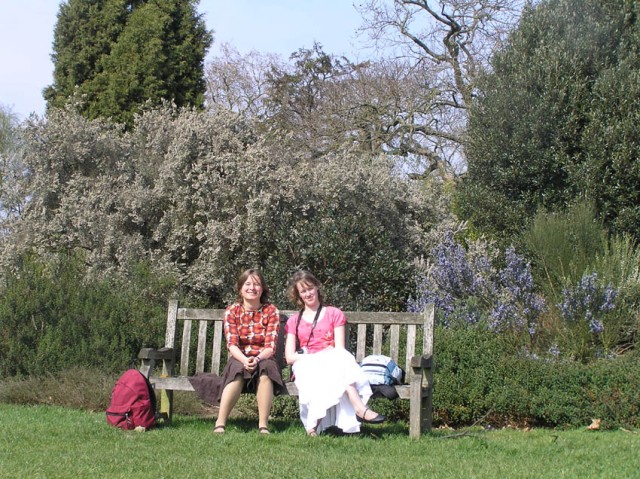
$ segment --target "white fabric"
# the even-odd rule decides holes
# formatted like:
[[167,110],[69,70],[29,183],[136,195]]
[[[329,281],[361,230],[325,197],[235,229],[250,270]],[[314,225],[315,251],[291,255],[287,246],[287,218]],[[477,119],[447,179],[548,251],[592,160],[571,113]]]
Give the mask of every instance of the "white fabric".
[[295,383],[298,389],[301,419],[307,431],[313,428],[319,433],[331,426],[339,427],[344,433],[355,433],[360,431],[360,424],[357,419],[355,410],[351,404],[346,393],[347,386],[353,384],[366,405],[372,393],[370,386],[363,371],[349,352],[343,349],[328,348],[320,352],[313,354],[306,354],[294,363],[293,370],[295,377]]

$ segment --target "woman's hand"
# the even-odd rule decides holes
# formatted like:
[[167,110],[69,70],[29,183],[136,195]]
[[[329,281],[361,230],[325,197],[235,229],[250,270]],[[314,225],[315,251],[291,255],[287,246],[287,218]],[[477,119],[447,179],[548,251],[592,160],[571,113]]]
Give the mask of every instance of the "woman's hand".
[[236,345],[231,345],[228,350],[231,356],[241,363],[244,369],[249,372],[253,372],[257,367],[259,360],[252,356],[246,356]]
[[254,372],[257,367],[259,361],[255,358],[257,357],[249,356],[251,357],[246,357],[246,362],[245,360],[244,365],[245,369],[249,372]]

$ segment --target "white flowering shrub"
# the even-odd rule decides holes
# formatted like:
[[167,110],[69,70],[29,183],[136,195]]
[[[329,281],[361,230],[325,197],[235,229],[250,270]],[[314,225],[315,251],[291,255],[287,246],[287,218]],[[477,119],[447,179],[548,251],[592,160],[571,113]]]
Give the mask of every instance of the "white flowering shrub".
[[128,132],[106,121],[88,121],[69,108],[52,111],[46,119],[34,119],[26,126],[24,159],[28,172],[22,187],[29,193],[25,213],[7,228],[10,234],[1,240],[5,267],[26,251],[34,249],[41,253],[83,251],[89,277],[124,276],[138,263],[147,261],[159,275],[177,277],[177,292],[202,297],[210,304],[223,304],[232,298],[235,279],[240,270],[250,266],[262,267],[272,290],[272,299],[285,307],[284,292],[288,276],[298,268],[309,268],[322,279],[333,302],[345,308],[402,308],[414,285],[410,270],[415,259],[428,251],[429,232],[448,217],[447,201],[438,184],[426,186],[395,173],[389,160],[348,153],[308,160],[285,148],[276,131],[259,135],[251,124],[230,112],[203,113],[166,106],[148,111],[137,118],[135,128]]

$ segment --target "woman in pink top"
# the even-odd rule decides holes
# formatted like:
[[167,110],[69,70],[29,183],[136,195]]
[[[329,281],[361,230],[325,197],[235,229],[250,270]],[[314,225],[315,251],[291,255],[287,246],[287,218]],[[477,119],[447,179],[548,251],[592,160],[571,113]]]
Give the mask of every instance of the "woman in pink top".
[[291,365],[299,395],[300,413],[301,419],[308,434],[314,436],[331,426],[336,426],[345,433],[359,432],[361,422],[378,423],[383,422],[386,418],[369,409],[366,404],[372,393],[370,386],[364,374],[352,354],[347,351],[345,346],[346,334],[345,328],[346,318],[340,309],[323,305],[324,298],[320,282],[309,272],[299,271],[291,279],[289,285],[289,295],[291,300],[300,306],[302,310],[288,319],[285,327],[286,339],[285,354],[287,363]]

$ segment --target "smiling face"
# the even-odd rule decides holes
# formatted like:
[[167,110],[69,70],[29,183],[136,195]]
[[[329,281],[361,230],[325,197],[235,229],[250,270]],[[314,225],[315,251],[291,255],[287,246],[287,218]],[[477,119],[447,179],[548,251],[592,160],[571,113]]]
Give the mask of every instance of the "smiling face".
[[249,275],[241,287],[240,291],[240,295],[243,300],[244,305],[253,309],[257,309],[261,303],[260,299],[263,292],[263,286],[259,277],[255,275]]
[[296,288],[299,296],[306,308],[315,309],[320,305],[320,302],[318,292],[318,288],[312,284],[303,281],[296,284]]

